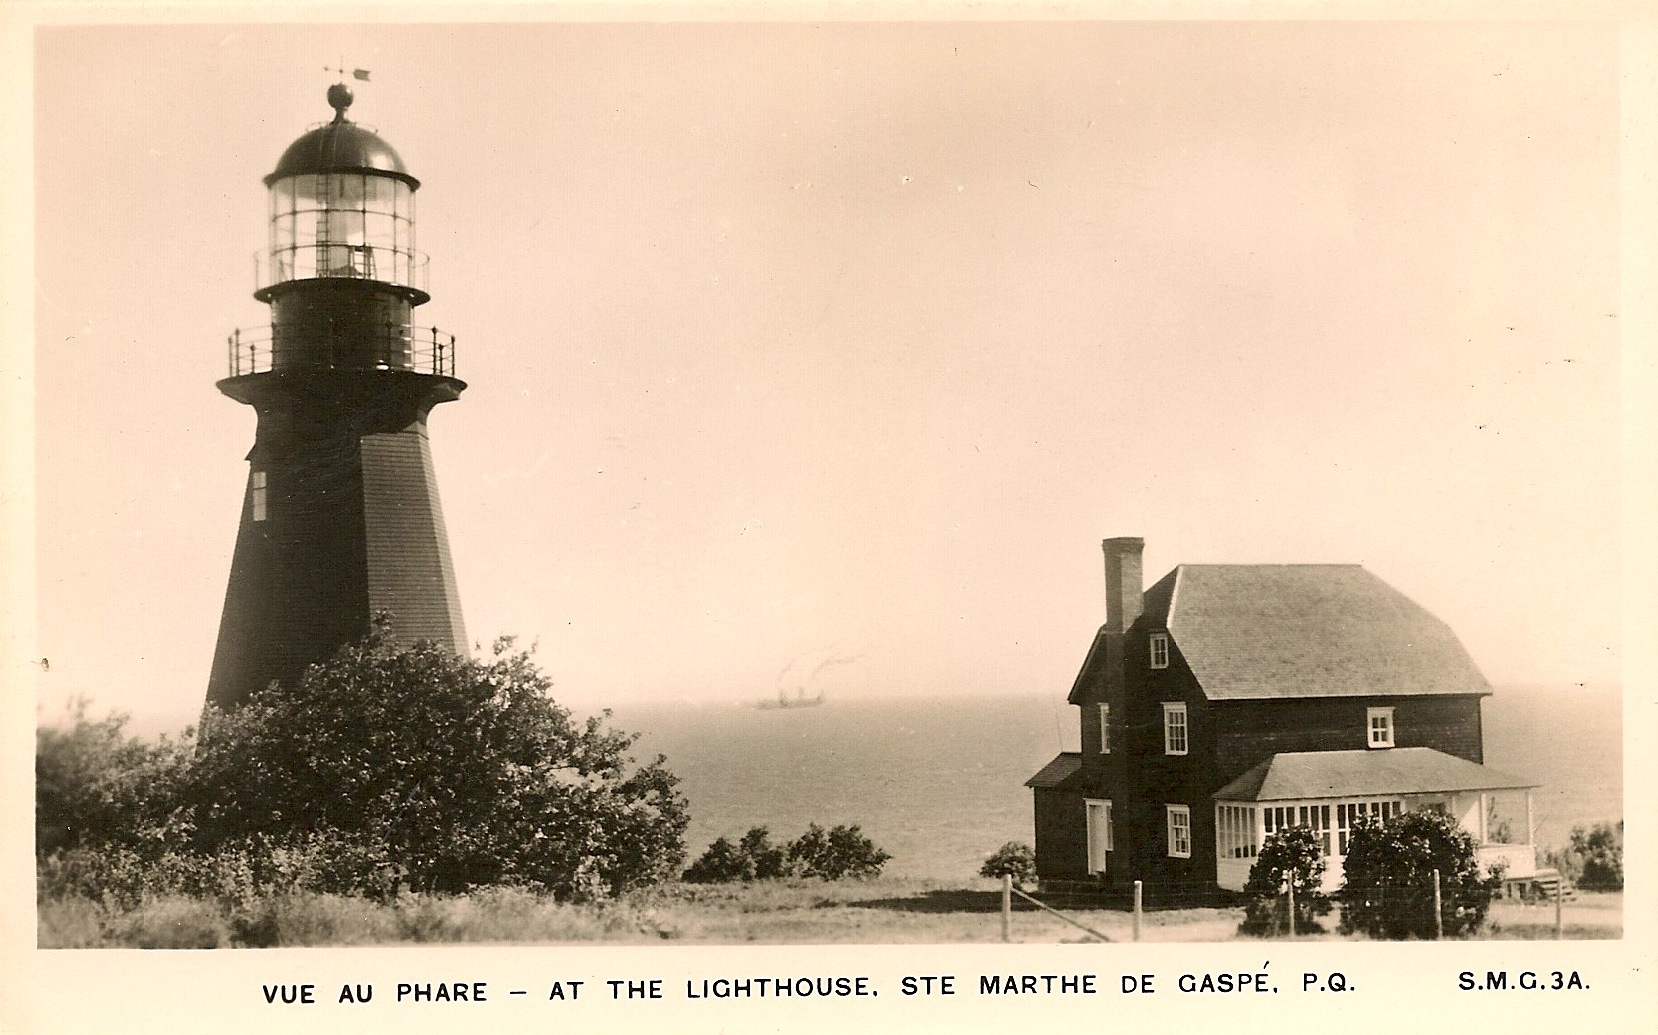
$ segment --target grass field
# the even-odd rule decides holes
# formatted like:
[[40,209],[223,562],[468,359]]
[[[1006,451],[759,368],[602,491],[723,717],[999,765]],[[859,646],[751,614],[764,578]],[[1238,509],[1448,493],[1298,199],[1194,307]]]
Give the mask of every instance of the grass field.
[[[84,898],[46,900],[38,906],[39,945],[44,948],[172,948],[371,945],[415,943],[725,943],[800,944],[823,943],[907,944],[993,942],[1001,938],[1000,893],[993,881],[951,882],[885,878],[864,882],[762,882],[748,885],[672,886],[611,903],[584,905],[561,904],[513,890],[490,891],[464,896],[409,896],[384,904],[356,898],[310,894],[274,896],[236,904],[189,898],[152,899],[131,910],[114,909]],[[1173,942],[1234,941],[1242,909],[1212,908],[1148,912],[1142,917],[1141,940]],[[1622,937],[1622,894],[1581,892],[1563,911],[1564,935],[1572,940]],[[1498,901],[1482,938],[1553,939],[1554,906]],[[1091,935],[1037,908],[1020,903],[1011,921],[1011,941],[1037,944],[1087,940]],[[1066,914],[1114,941],[1132,940],[1132,915],[1111,909],[1069,909]],[[1334,940],[1341,936],[1327,933],[1311,937]]]

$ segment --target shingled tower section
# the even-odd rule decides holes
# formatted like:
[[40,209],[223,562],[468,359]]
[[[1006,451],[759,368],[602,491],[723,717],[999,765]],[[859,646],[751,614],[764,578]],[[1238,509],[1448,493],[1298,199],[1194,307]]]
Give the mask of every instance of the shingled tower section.
[[264,181],[270,192],[270,241],[255,297],[271,306],[270,327],[236,332],[227,342],[230,375],[217,385],[226,396],[256,408],[258,419],[235,551],[207,696],[208,703],[231,708],[271,681],[289,682],[365,631],[379,611],[392,615],[392,633],[401,643],[427,639],[463,652],[467,643],[428,441],[427,417],[434,405],[456,399],[467,385],[456,378],[453,336],[413,324],[413,309],[427,302],[426,257],[415,249],[414,199],[419,184],[389,144],[346,118],[352,91],[339,83],[327,93],[335,119],[297,138]]

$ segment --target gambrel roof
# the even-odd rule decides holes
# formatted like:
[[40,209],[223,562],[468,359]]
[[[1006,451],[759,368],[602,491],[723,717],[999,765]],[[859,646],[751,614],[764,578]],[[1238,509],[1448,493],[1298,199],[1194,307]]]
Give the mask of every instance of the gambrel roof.
[[1216,800],[1253,802],[1383,796],[1470,791],[1516,790],[1538,786],[1536,782],[1511,775],[1426,747],[1277,753],[1253,767],[1212,795]]
[[1141,628],[1166,630],[1210,700],[1396,695],[1490,694],[1490,687],[1448,625],[1357,564],[1295,565],[1180,565],[1146,591]]

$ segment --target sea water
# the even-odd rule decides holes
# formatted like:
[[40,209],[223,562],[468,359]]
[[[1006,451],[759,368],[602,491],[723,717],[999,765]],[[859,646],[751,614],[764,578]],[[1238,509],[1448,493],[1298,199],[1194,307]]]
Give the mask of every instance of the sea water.
[[[643,734],[633,752],[641,758],[663,753],[688,799],[692,818],[686,841],[692,859],[717,836],[737,837],[752,826],[768,826],[775,843],[798,836],[809,825],[854,824],[892,856],[886,873],[957,881],[973,876],[984,858],[1008,840],[1032,842],[1032,798],[1023,782],[1061,750],[1076,750],[1077,711],[1056,696],[831,699],[817,707],[761,709],[748,702],[631,705],[616,708],[615,725]],[[1483,705],[1485,760],[1493,768],[1540,783],[1532,798],[1536,844],[1563,845],[1573,826],[1622,818],[1621,700],[1616,692],[1502,686]]]

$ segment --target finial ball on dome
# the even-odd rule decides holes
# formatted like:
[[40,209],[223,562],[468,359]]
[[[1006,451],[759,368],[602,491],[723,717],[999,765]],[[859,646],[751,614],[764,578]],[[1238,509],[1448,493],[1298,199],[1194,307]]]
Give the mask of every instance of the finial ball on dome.
[[354,95],[350,87],[343,83],[337,83],[330,86],[327,92],[327,101],[336,111],[336,116],[343,119],[345,111],[353,103]]

